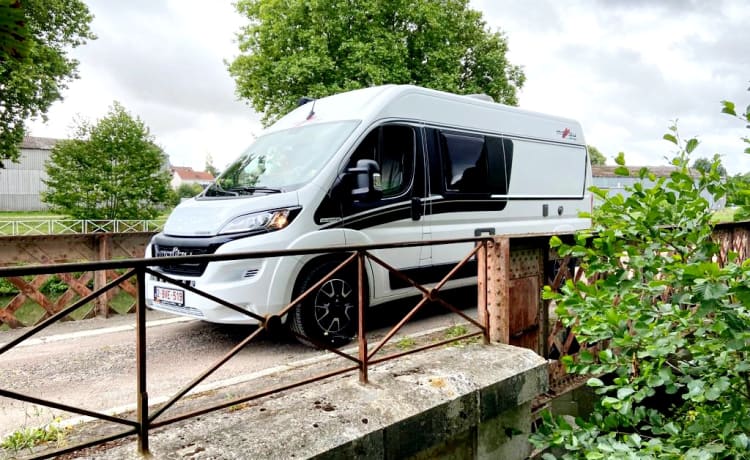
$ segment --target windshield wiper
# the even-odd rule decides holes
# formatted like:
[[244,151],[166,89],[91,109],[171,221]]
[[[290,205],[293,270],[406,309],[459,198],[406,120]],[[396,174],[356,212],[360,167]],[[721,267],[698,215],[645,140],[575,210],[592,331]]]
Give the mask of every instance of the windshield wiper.
[[257,192],[270,193],[280,193],[283,191],[280,189],[261,186],[241,186],[239,187],[233,187],[227,190],[233,192],[240,192],[253,193]]

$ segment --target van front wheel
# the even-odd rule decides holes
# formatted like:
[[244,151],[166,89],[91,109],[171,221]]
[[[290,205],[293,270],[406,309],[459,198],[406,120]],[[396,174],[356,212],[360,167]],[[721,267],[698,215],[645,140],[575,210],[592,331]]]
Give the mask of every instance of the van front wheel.
[[[298,334],[298,340],[309,345],[313,344],[312,340],[336,347],[343,345],[351,341],[357,331],[358,293],[356,278],[351,269],[343,268],[312,292],[293,309],[288,322],[292,331]],[[293,296],[297,297],[314,285],[339,264],[335,262],[325,262],[303,272],[297,282]],[[308,341],[305,337],[312,339]]]

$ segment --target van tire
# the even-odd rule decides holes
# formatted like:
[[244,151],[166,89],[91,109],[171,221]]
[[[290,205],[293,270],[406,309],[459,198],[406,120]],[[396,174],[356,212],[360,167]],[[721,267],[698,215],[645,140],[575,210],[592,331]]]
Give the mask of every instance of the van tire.
[[[303,339],[307,337],[315,341],[337,347],[347,344],[355,337],[358,327],[358,293],[356,272],[347,266],[337,272],[325,283],[300,302],[292,311],[288,322],[290,329],[300,335],[296,338],[304,344],[314,346],[314,342]],[[297,280],[293,295],[294,299],[323,278],[341,262],[329,261],[310,266],[301,273]]]

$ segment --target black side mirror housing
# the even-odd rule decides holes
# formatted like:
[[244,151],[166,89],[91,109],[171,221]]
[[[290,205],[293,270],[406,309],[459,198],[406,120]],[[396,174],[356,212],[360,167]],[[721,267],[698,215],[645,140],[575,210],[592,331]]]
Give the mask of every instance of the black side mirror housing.
[[374,160],[362,159],[357,161],[356,167],[347,169],[347,173],[352,177],[352,190],[351,195],[354,200],[363,201],[374,201],[382,198],[382,189],[380,179],[380,174],[379,165]]

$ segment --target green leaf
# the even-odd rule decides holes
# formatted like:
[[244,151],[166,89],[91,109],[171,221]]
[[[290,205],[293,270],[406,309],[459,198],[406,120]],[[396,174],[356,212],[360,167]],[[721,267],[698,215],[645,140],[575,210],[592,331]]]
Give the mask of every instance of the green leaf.
[[596,378],[591,378],[587,381],[587,385],[590,387],[602,387],[605,385],[604,384],[600,379]]
[[697,146],[698,146],[699,142],[696,138],[691,138],[687,143],[685,149],[688,154],[692,153]]
[[629,170],[627,167],[623,166],[619,166],[614,170],[614,174],[620,176],[629,176],[630,174]]
[[669,133],[667,133],[663,135],[663,139],[667,140],[667,141],[671,142],[676,145],[678,144],[678,142],[677,138],[673,135]]
[[550,239],[549,246],[552,248],[556,248],[561,246],[562,244],[562,240],[557,236],[552,236]]
[[633,388],[629,387],[622,387],[624,388],[619,388],[617,391],[617,399],[622,400],[633,394],[635,391]]
[[624,166],[625,165],[625,161],[624,152],[619,152],[617,156],[615,158],[615,163],[620,166]]
[[721,112],[727,114],[731,115],[736,116],[736,108],[734,103],[730,101],[723,100],[722,102],[721,100],[722,108]]
[[608,191],[595,186],[591,186],[590,188],[589,186],[589,192],[590,191],[600,198],[602,199],[606,199],[608,194]]
[[732,445],[737,448],[747,450],[750,446],[750,440],[747,434],[741,433],[732,438]]

